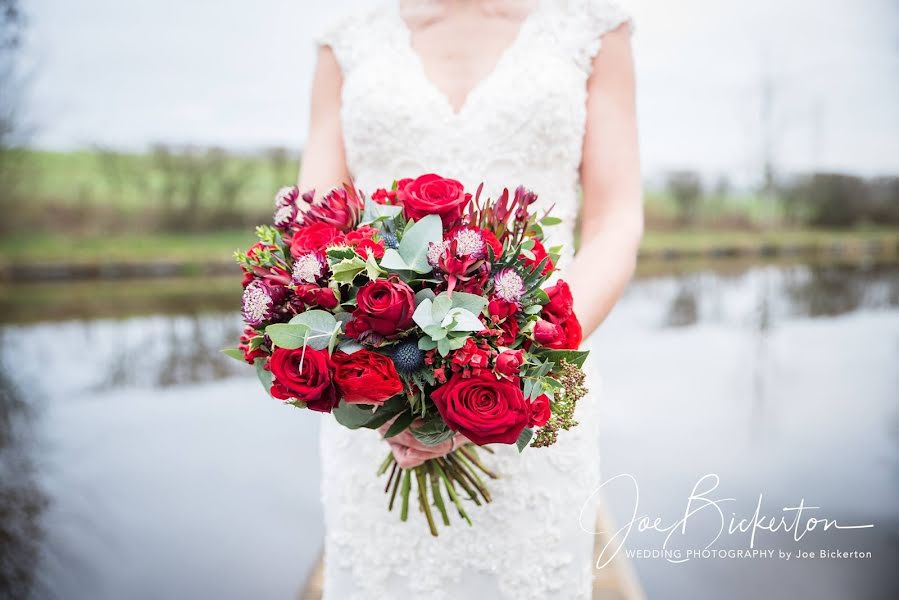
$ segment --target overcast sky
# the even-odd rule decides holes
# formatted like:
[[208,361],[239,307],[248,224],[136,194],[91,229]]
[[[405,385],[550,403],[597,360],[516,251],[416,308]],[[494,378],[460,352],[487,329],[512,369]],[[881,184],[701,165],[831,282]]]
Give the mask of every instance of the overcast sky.
[[[711,173],[727,172],[735,181],[750,179],[759,171],[761,151],[759,100],[764,78],[772,80],[776,161],[784,171],[813,168],[857,171],[868,174],[899,174],[899,4],[894,0],[631,0],[624,3],[634,14],[642,154],[647,174],[685,166]],[[313,34],[337,15],[367,0],[77,0],[24,0],[29,23],[25,56],[32,79],[28,95],[28,116],[37,128],[32,142],[42,147],[66,149],[97,145],[139,150],[154,142],[214,144],[242,150],[275,145],[301,149],[307,128],[308,92],[314,56]]]

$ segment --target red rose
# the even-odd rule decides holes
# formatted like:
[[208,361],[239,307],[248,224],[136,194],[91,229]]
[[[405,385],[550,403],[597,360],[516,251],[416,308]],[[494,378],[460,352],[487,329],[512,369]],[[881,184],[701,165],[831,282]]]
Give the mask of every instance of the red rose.
[[530,403],[529,418],[528,427],[542,427],[549,419],[551,415],[551,410],[549,398],[545,395],[540,395]]
[[336,308],[339,303],[339,300],[334,290],[328,287],[320,287],[314,284],[304,284],[296,286],[295,295],[307,306],[315,306],[330,310]]
[[403,187],[398,188],[398,196],[404,206],[404,213],[407,219],[418,220],[429,214],[436,214],[440,216],[445,227],[449,227],[457,223],[461,218],[464,207],[470,199],[470,195],[465,193],[462,184],[455,180],[447,179],[435,174],[428,174],[406,182]]
[[498,355],[495,362],[497,372],[503,375],[511,377],[517,377],[523,362],[523,350],[505,350]]
[[403,386],[392,360],[385,355],[363,349],[351,354],[338,352],[332,357],[335,367],[334,382],[343,399],[348,403],[380,405],[403,390]]
[[492,248],[494,258],[499,259],[502,255],[503,246],[494,233],[487,230],[481,230],[483,238],[486,244]]
[[543,308],[543,312],[548,315],[557,319],[565,319],[573,314],[573,299],[569,285],[560,279],[556,284],[550,287],[545,290],[549,298],[549,302]]
[[514,444],[530,419],[529,407],[523,396],[518,379],[508,380],[497,380],[495,376],[486,370],[482,370],[468,378],[464,378],[459,374],[454,374],[449,381],[432,393],[431,397],[449,428],[463,434],[476,445],[483,445],[493,443]]
[[535,324],[535,339],[544,346],[555,349],[578,349],[583,339],[582,328],[573,310],[573,298],[568,284],[561,280],[546,290],[550,300],[543,308],[542,313],[543,318]]
[[353,314],[354,319],[345,326],[347,334],[358,339],[372,333],[382,336],[390,336],[411,326],[415,305],[414,293],[410,287],[395,276],[385,279],[379,279],[364,285],[357,294],[357,307]]
[[[531,271],[535,270],[542,260],[548,257],[548,253],[540,240],[534,238],[534,246],[531,251],[535,258],[533,259],[528,258],[523,255],[520,256],[524,263]],[[543,269],[541,274],[545,275],[552,271],[555,268],[552,260],[548,260]]]
[[305,254],[322,251],[328,246],[341,239],[341,234],[336,227],[327,223],[317,222],[302,227],[294,233],[291,243],[291,254],[295,259]]
[[327,350],[317,350],[310,347],[293,349],[287,349],[276,347],[270,359],[270,368],[274,377],[270,392],[273,397],[285,400],[295,399],[306,403],[309,409],[320,412],[330,412],[338,403],[338,397],[331,378],[332,365]]

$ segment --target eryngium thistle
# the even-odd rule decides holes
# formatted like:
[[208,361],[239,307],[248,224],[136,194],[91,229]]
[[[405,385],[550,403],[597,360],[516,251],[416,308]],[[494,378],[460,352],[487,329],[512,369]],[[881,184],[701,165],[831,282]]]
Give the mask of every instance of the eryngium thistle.
[[423,364],[424,358],[424,352],[418,346],[417,340],[410,340],[399,343],[396,347],[391,355],[397,369],[402,372],[408,374],[412,373],[419,369]]
[[391,233],[383,232],[380,234],[384,243],[387,248],[397,249],[399,246],[399,242],[397,236]]

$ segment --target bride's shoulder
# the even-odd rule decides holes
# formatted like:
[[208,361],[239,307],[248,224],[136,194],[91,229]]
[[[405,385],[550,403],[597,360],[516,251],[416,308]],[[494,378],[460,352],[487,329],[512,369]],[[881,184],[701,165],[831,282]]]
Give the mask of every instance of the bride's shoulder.
[[384,39],[385,29],[389,26],[391,17],[390,4],[385,1],[380,2],[367,2],[364,6],[349,10],[339,11],[335,10],[326,21],[315,37],[316,43],[320,46],[330,47],[344,71],[349,69],[368,52],[367,46],[369,42]]
[[633,20],[625,6],[615,0],[545,0],[544,6],[552,17],[547,19],[548,27],[560,50],[573,58],[578,67],[588,73],[592,68],[592,63],[601,46],[601,39],[603,35],[625,24],[629,31],[633,32]]

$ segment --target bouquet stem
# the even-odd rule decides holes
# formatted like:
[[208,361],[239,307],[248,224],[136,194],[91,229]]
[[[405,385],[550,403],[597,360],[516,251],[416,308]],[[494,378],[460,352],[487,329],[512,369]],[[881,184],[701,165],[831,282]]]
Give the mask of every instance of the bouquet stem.
[[493,501],[489,490],[479,474],[479,471],[491,479],[498,479],[498,475],[483,464],[473,447],[466,445],[440,458],[427,460],[423,464],[411,469],[400,468],[391,454],[388,455],[378,469],[378,475],[383,475],[390,471],[385,488],[385,494],[390,494],[388,507],[392,512],[398,492],[401,498],[400,519],[404,522],[408,520],[410,499],[413,485],[413,472],[420,513],[424,514],[431,534],[436,537],[438,533],[435,517],[432,505],[436,507],[445,526],[450,526],[450,520],[443,494],[442,487],[464,521],[471,525],[472,521],[466,512],[456,486],[465,492],[470,500],[480,506],[482,501],[488,503]]

